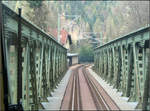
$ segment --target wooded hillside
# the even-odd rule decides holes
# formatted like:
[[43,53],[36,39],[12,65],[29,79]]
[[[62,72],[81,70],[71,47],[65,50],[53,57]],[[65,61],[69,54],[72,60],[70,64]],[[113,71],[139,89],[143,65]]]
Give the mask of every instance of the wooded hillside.
[[[17,7],[21,7],[23,11],[23,16],[41,28],[45,31],[50,33],[54,33],[54,29],[56,34],[57,32],[57,23],[58,13],[62,14],[71,15],[81,15],[81,19],[77,21],[79,25],[80,24],[81,28],[81,32],[87,31],[88,32],[100,32],[102,35],[103,41],[106,42],[115,38],[133,31],[141,27],[146,26],[149,24],[149,1],[2,1],[15,11],[17,11]],[[66,17],[66,20],[71,20],[71,18]]]

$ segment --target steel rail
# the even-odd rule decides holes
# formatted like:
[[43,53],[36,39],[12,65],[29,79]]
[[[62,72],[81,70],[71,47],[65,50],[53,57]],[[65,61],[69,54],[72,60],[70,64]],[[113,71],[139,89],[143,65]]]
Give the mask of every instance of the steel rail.
[[80,90],[79,79],[79,74],[77,78],[78,87],[75,89],[79,89],[77,90],[78,96],[77,100],[78,104],[77,110],[82,109],[82,105],[81,98]]
[[88,84],[90,90],[94,98],[95,102],[95,104],[98,110],[100,109],[101,110],[110,110],[110,108],[103,97],[102,96],[101,94],[98,90],[98,89],[91,79],[89,78],[86,72],[85,66],[84,68],[83,66],[82,71],[83,72],[85,79],[86,77],[86,80]]
[[73,77],[73,91],[72,100],[72,104],[71,109],[74,110],[74,105],[75,99],[74,101],[75,97],[75,74]]
[[[78,70],[76,70],[76,75],[75,75],[76,76],[76,81],[75,82],[76,82],[76,86],[75,89],[76,89],[76,93],[75,93],[76,95],[75,95],[76,98],[75,98],[75,108],[74,108],[75,110],[79,110],[82,109],[81,94],[80,94],[80,81],[79,81],[79,73]],[[78,68],[79,69],[80,67]],[[82,66],[81,66],[82,67]]]
[[86,70],[86,73],[88,77],[95,87],[103,99],[105,101],[103,103],[105,104],[106,102],[106,104],[110,109],[108,110],[120,110],[120,109],[113,99],[111,98],[105,90],[98,82],[98,81],[95,80],[97,79],[93,79],[95,78],[91,76],[93,75],[90,75],[88,70]]
[[[91,78],[89,77],[87,72],[85,68],[86,67],[82,65],[78,67],[74,70],[73,71],[73,78],[74,76],[72,83],[72,97],[70,99],[71,105],[70,103],[71,107],[71,110],[82,110],[82,103],[83,105],[81,98],[80,89],[81,91],[79,82],[79,70],[80,68],[85,79],[91,94],[93,99],[93,101],[95,105],[97,110],[112,110],[112,108],[106,103],[110,101],[105,100],[105,97],[102,97],[105,95],[102,95],[98,88]],[[108,94],[107,95],[110,97]],[[118,108],[119,110],[119,107]]]
[[73,86],[72,84],[73,87],[72,92],[72,96],[70,102],[71,100],[71,109],[74,110],[78,110],[82,109],[81,97],[80,99],[81,95],[80,94],[80,92],[79,78],[78,73],[79,75],[78,71],[81,66],[82,68],[82,65],[81,65],[79,66],[74,70],[73,77],[74,77],[73,82]]

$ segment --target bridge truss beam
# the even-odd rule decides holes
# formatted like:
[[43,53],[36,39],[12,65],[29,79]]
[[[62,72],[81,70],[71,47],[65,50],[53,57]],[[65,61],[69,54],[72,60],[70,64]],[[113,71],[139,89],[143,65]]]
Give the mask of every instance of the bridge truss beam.
[[150,93],[149,95],[150,89],[147,83],[150,81],[148,76],[150,75],[149,71],[150,67],[149,67],[148,63],[150,60],[148,56],[150,55],[150,27],[149,26],[143,28],[124,36],[114,40],[107,43],[102,46],[98,47],[95,49],[94,60],[94,68],[97,73],[110,84],[119,90],[118,91],[123,91],[123,96],[129,97],[129,101],[137,101],[138,103],[137,107],[136,108],[146,109],[150,110]]
[[[47,97],[51,95],[51,93],[65,73],[67,69],[67,59],[66,57],[67,53],[67,49],[65,48],[54,39],[53,39],[52,35],[49,35],[44,32],[36,26],[31,23],[20,16],[7,7],[5,5],[1,4],[2,8],[2,14],[3,22],[1,22],[3,26],[2,34],[4,46],[5,46],[6,59],[7,75],[8,79],[4,81],[4,83],[8,83],[8,95],[6,95],[8,102],[8,107],[4,107],[7,109],[14,109],[17,107],[18,101],[20,102],[24,110],[36,110],[42,108],[41,106],[41,102],[46,101],[47,101]],[[18,80],[18,58],[21,58],[20,64],[21,64],[19,72],[19,74],[22,80]],[[20,57],[18,57],[18,41],[20,45],[20,50],[21,52]],[[20,85],[22,86],[21,90],[18,90],[18,89]],[[20,34],[21,37],[20,42],[18,40]],[[19,94],[19,98],[18,96],[17,94]]]

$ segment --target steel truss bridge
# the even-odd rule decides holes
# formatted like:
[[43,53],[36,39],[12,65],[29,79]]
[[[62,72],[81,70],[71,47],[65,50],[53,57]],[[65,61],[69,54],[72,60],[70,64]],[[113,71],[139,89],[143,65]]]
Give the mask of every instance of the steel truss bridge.
[[[0,2],[0,53],[0,109],[10,110],[14,109],[35,110],[42,108],[41,102],[47,101],[46,97],[51,96],[51,93],[60,81],[64,75],[67,70],[67,49],[57,42],[52,36],[47,34],[36,26],[24,19],[21,15],[21,9],[19,9],[18,14],[14,12]],[[95,49],[94,60],[94,69],[96,73],[104,79],[110,84],[114,86],[117,90],[123,92],[123,96],[129,97],[129,101],[138,102],[137,108],[150,110],[150,50],[149,52],[150,46],[150,26],[143,28],[124,36],[109,42]]]
[[150,26],[143,28],[124,36],[116,39],[107,43],[102,46],[98,47],[95,49],[94,60],[94,68],[97,73],[105,80],[110,84],[114,86],[118,91],[122,91],[123,93],[122,97],[123,96],[129,97],[129,101],[134,102],[138,102],[137,108],[147,109],[150,110],[150,58],[150,30]]
[[67,69],[67,63],[66,59],[67,49],[66,49],[50,36],[37,27],[30,23],[28,21],[21,17],[21,10],[19,10],[19,14],[17,14],[4,5],[0,4],[0,13],[1,41],[1,62],[2,68],[1,70],[3,75],[4,81],[4,97],[3,95],[4,100],[5,108],[12,109],[16,108],[16,109],[20,108],[22,103],[23,109],[30,110],[38,109],[42,106],[39,104],[43,101],[46,101],[46,97],[50,96],[50,93],[56,86],[65,73]]

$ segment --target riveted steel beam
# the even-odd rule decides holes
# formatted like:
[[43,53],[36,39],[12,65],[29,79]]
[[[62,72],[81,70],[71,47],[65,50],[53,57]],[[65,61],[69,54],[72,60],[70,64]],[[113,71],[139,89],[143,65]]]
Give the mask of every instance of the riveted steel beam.
[[[0,17],[1,18],[5,21],[0,23],[4,26],[2,30],[3,34],[4,51],[5,51],[4,57],[6,58],[5,64],[6,68],[6,76],[8,76],[7,80],[4,86],[8,84],[8,95],[6,90],[4,92],[6,96],[5,99],[5,107],[6,109],[8,105],[13,109],[16,104],[22,102],[24,110],[36,110],[43,107],[39,104],[43,101],[45,101],[47,97],[48,97],[60,80],[59,76],[60,77],[62,77],[65,72],[67,68],[67,50],[50,35],[47,34],[37,27],[20,16],[4,5],[1,5],[3,10]],[[19,37],[20,44],[18,44],[18,39]],[[16,82],[17,78],[18,76],[18,82]],[[19,65],[16,64],[18,63]],[[18,96],[17,94],[18,91]],[[19,108],[18,106],[17,109]],[[18,38],[17,37],[18,34]]]
[[137,109],[149,109],[149,91],[148,93],[149,88],[147,80],[148,79],[147,75],[148,67],[148,56],[150,47],[149,46],[150,38],[149,33],[150,35],[150,26],[148,26],[135,31],[130,33],[124,36],[111,41],[105,44],[94,49],[94,70],[103,78],[109,83],[122,92],[122,96],[126,96],[129,97],[129,101],[134,101],[138,102]]

